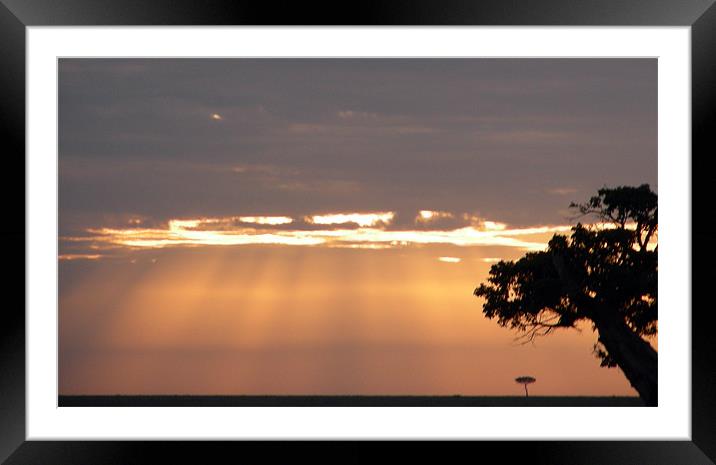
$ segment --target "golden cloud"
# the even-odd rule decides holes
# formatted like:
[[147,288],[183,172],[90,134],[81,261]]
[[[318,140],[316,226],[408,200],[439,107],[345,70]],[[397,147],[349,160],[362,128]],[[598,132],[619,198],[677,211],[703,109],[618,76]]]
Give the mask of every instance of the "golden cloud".
[[[568,231],[571,226],[561,225],[509,229],[505,224],[485,221],[479,224],[450,229],[413,230],[409,229],[395,230],[385,229],[394,217],[394,212],[375,212],[371,213],[338,213],[305,217],[306,223],[316,226],[339,225],[336,229],[325,228],[309,229],[276,229],[271,226],[291,224],[293,219],[287,216],[236,216],[215,218],[171,219],[164,228],[91,228],[86,230],[87,236],[61,238],[70,243],[85,242],[92,250],[106,250],[124,247],[132,249],[157,248],[184,246],[233,246],[266,244],[296,246],[319,246],[370,249],[383,249],[419,245],[452,245],[462,247],[487,246],[500,246],[517,248],[525,250],[542,250],[546,248],[546,239],[539,235]],[[62,259],[87,258],[99,258],[96,254],[88,255],[64,255]],[[439,257],[440,261],[456,263],[457,257]],[[339,226],[354,223],[358,228],[349,229]]]

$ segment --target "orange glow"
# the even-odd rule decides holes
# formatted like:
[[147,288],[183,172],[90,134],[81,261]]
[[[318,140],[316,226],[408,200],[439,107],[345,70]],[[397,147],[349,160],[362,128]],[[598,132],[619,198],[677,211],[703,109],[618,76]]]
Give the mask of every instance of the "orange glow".
[[390,229],[393,213],[316,215],[318,222],[298,220],[298,227],[285,227],[295,221],[288,216],[238,216],[170,219],[164,227],[104,227],[87,229],[88,235],[62,238],[70,250],[61,256],[60,268],[84,274],[60,283],[60,392],[64,394],[183,394],[424,394],[511,395],[515,377],[526,371],[537,376],[541,395],[635,395],[620,371],[602,369],[591,351],[597,337],[588,325],[577,331],[562,331],[536,342],[540,349],[514,343],[515,333],[485,318],[471,289],[486,279],[492,262],[519,258],[527,250],[543,250],[553,233],[570,231],[568,224],[517,228],[471,216],[466,226],[443,229]]
[[[513,378],[526,371],[540,379],[534,395],[634,395],[620,371],[601,368],[591,349],[597,338],[588,326],[578,331],[560,331],[531,345],[514,344],[515,333],[483,317],[480,301],[471,295],[475,285],[485,279],[490,265],[481,262],[479,250],[432,244],[426,248],[375,250],[268,246],[133,251],[127,256],[136,261],[103,260],[89,262],[82,279],[67,282],[60,295],[60,394],[100,394],[369,394],[516,395]],[[460,266],[438,262],[435,257],[455,257],[461,252]],[[71,261],[63,261],[61,267],[78,266]]]

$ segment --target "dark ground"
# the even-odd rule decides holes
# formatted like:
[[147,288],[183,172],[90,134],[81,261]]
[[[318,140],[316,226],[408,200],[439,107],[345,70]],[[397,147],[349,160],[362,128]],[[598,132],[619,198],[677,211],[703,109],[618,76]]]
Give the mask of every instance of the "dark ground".
[[523,407],[528,406],[551,407],[638,407],[644,405],[638,397],[533,396],[528,398],[517,396],[342,396],[313,396],[309,395],[291,396],[250,395],[226,396],[166,395],[67,396],[60,395],[58,407],[151,406],[184,407],[230,407],[253,406],[261,407],[282,406],[344,406],[367,407],[417,406],[494,407]]

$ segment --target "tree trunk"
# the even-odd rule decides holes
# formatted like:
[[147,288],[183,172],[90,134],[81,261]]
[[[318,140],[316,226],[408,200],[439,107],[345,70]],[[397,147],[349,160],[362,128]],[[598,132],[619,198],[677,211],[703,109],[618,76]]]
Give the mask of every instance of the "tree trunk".
[[644,340],[630,329],[625,322],[616,317],[603,317],[594,319],[599,335],[599,340],[623,372],[632,386],[638,393],[647,406],[657,406],[658,392],[658,361],[657,352]]
[[633,387],[647,406],[657,406],[658,390],[658,372],[657,353],[650,345],[628,327],[623,318],[607,309],[594,308],[590,299],[582,294],[580,287],[575,283],[561,253],[553,252],[552,259],[556,270],[570,292],[571,298],[575,298],[579,305],[589,309],[590,318],[594,321],[599,333],[599,340],[606,349],[608,353],[621,369]]

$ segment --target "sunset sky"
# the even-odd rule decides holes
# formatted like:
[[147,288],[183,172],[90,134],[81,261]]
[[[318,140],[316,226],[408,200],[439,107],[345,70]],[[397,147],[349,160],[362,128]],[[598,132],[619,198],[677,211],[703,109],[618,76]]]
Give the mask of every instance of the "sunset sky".
[[531,395],[636,395],[618,369],[602,369],[591,351],[596,338],[590,327],[558,333],[523,346],[513,340],[517,334],[484,317],[473,289],[486,279],[491,263],[543,248],[554,233],[568,233],[573,222],[569,202],[587,200],[599,187],[648,183],[657,190],[657,61],[653,59],[65,59],[59,60],[59,394],[422,394],[521,395],[523,388],[513,381],[520,374],[537,377]]

